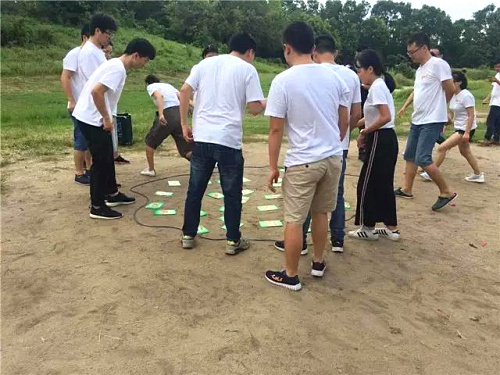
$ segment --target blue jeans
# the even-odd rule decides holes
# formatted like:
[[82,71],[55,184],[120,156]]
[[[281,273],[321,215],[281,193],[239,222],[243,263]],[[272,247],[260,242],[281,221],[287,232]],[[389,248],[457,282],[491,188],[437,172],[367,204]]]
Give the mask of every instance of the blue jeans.
[[88,146],[87,141],[80,128],[80,126],[77,119],[72,116],[71,117],[74,127],[74,150],[84,152],[88,150]]
[[241,236],[239,229],[241,219],[244,160],[241,149],[239,150],[216,144],[209,143],[195,142],[194,145],[190,167],[190,177],[188,190],[185,205],[184,215],[183,234],[189,236],[195,237],[200,221],[200,212],[202,199],[214,169],[216,162],[218,166],[222,190],[224,196],[224,203],[225,209],[224,214],[225,224],[227,228],[226,239],[238,242]]
[[432,156],[434,145],[440,137],[443,127],[446,123],[429,123],[418,125],[411,124],[410,131],[407,141],[406,149],[404,155],[404,160],[412,162],[421,167],[425,167],[430,165],[433,163]]
[[[345,234],[345,211],[344,188],[344,180],[346,167],[346,163],[348,152],[348,150],[344,150],[343,155],[342,168],[339,181],[337,200],[336,209],[332,212],[329,225],[330,229],[331,241],[343,241]],[[309,213],[304,223],[303,228],[303,233],[304,237],[303,242],[306,243],[307,233],[309,229],[311,220],[311,215]]]

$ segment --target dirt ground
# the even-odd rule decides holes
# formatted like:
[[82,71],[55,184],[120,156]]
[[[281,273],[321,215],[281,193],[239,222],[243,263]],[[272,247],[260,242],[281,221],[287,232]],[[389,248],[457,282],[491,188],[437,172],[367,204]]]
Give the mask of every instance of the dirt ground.
[[[224,254],[224,242],[200,240],[196,249],[189,251],[181,249],[177,230],[140,227],[132,215],[146,200],[136,194],[138,203],[121,209],[125,218],[115,221],[90,220],[88,216],[88,189],[72,183],[72,161],[69,156],[47,162],[29,161],[3,167],[2,228],[2,368],[4,375],[149,374],[396,374],[498,374],[500,367],[500,246],[499,229],[500,149],[472,146],[486,175],[487,184],[481,185],[464,181],[469,168],[456,149],[450,153],[442,169],[459,196],[455,205],[435,214],[430,208],[438,193],[434,184],[416,179],[414,200],[397,200],[402,241],[395,243],[382,239],[372,243],[346,239],[345,254],[327,253],[328,269],[322,281],[310,277],[310,255],[301,258],[300,274],[304,289],[297,293],[270,285],[263,277],[265,270],[283,265],[283,254],[274,249],[271,242],[254,242],[249,250],[233,258]],[[246,187],[255,191],[244,207],[242,233],[251,238],[281,239],[282,228],[259,229],[258,220],[282,219],[282,212],[258,213],[256,206],[271,202],[264,199],[267,169],[246,169]],[[149,225],[180,225],[188,177],[178,177],[183,186],[168,188],[164,179],[136,189],[156,201],[155,190],[174,191],[165,208],[179,209],[177,216],[154,217],[150,210],[138,210],[137,219]],[[147,179],[137,173],[146,165],[143,154],[123,151],[133,164],[116,168],[124,192]],[[172,151],[163,151],[157,159],[159,178],[188,172],[188,164]],[[201,220],[215,238],[223,236],[218,208],[222,202],[206,197],[203,208],[209,215]],[[266,144],[245,144],[246,166],[267,166]],[[346,198],[352,207],[346,218],[354,215],[356,178],[346,176]],[[352,142],[347,173],[356,176],[361,168]],[[403,160],[397,164],[397,182],[402,180]],[[216,176],[208,191],[220,191]],[[346,229],[354,228],[350,219]]]

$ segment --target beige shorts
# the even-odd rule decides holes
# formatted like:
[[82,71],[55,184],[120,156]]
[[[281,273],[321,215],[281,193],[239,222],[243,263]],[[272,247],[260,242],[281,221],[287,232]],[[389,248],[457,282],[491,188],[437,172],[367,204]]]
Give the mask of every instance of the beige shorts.
[[302,225],[310,211],[313,213],[330,213],[335,209],[337,198],[339,180],[342,168],[342,156],[332,156],[325,159],[312,163],[294,166],[286,168],[284,175],[282,188],[284,200],[284,218],[285,222]]

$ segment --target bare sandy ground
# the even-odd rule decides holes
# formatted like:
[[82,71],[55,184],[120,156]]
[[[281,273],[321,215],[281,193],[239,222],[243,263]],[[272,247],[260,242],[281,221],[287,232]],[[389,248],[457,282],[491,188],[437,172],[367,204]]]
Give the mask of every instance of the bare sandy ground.
[[[433,183],[416,180],[414,200],[398,200],[398,212],[403,239],[398,244],[385,240],[369,243],[347,239],[344,254],[327,253],[328,270],[322,281],[310,277],[310,255],[301,258],[300,275],[305,288],[297,294],[269,285],[262,276],[266,269],[282,266],[284,255],[274,249],[271,242],[254,242],[250,250],[235,257],[224,255],[224,242],[201,240],[196,250],[181,250],[178,231],[141,227],[135,223],[132,213],[146,201],[137,195],[137,204],[120,209],[126,216],[119,221],[96,221],[88,218],[88,189],[74,184],[70,157],[48,162],[31,161],[3,167],[4,190],[2,203],[2,373],[6,375],[147,374],[404,374],[499,374],[500,365],[500,305],[499,170],[500,148],[473,148],[487,176],[487,184],[479,185],[463,181],[470,170],[456,149],[450,153],[442,169],[459,196],[455,205],[437,213],[430,211],[438,192]],[[247,187],[255,191],[244,207],[242,232],[250,238],[281,238],[282,228],[258,229],[257,220],[281,219],[282,213],[259,213],[255,207],[269,202],[264,199],[267,169],[247,169]],[[142,209],[136,214],[141,223],[181,226],[184,195],[188,178],[180,176],[181,188],[167,188],[165,179],[136,189],[153,200],[155,190],[174,191],[166,207],[180,210],[176,217],[153,217],[152,212]],[[132,185],[148,180],[137,173],[145,166],[143,154],[124,152],[133,164],[116,168],[125,193]],[[169,150],[157,157],[159,178],[188,172],[188,164]],[[205,197],[204,208],[209,214],[202,221],[214,238],[223,236],[218,208],[222,203]],[[251,166],[268,165],[265,144],[245,145],[246,165]],[[346,199],[352,204],[346,218],[354,214],[356,177],[346,178]],[[360,168],[353,143],[347,173],[357,175]],[[397,166],[397,182],[402,180],[403,160]],[[208,191],[219,191],[216,176]],[[348,230],[354,228],[352,220],[347,223]]]

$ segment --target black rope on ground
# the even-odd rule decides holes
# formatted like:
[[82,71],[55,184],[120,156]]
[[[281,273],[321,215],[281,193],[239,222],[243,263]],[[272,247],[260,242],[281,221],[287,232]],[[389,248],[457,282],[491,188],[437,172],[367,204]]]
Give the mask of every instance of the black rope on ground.
[[[147,181],[138,184],[131,187],[130,190],[135,193],[146,199],[146,203],[140,206],[134,211],[133,218],[136,223],[140,226],[148,228],[152,228],[173,229],[182,232],[182,228],[176,226],[164,225],[154,225],[146,224],[140,221],[137,217],[138,212],[146,206],[149,201],[148,196],[139,192],[135,189],[143,186],[157,182],[169,179],[182,177],[186,177],[190,175],[189,173],[183,173],[185,174],[180,174],[168,176]],[[197,237],[207,240],[212,241],[226,241],[226,238],[214,238],[201,235]],[[249,240],[257,242],[273,242],[277,240],[275,239],[248,238]],[[247,166],[246,169],[259,169],[268,168],[268,166]],[[354,175],[345,173],[346,176],[355,177],[359,177],[358,175]],[[348,221],[355,217],[355,215],[352,216],[344,221]],[[218,173],[216,170],[214,173]]]

